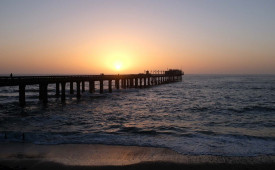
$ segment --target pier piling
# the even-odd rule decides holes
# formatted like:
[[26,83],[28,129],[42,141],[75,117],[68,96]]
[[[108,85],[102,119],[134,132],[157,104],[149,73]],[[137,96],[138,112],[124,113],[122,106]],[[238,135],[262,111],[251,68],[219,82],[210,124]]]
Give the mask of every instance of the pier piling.
[[19,100],[20,106],[25,106],[26,102],[25,101],[25,89],[26,85],[24,84],[20,84],[19,87]]
[[62,94],[61,95],[61,100],[64,101],[65,101],[65,90],[66,82],[62,82],[61,84],[62,88],[61,86],[62,93],[61,91]]
[[138,78],[135,78],[135,88],[138,88]]
[[47,103],[48,101],[48,90],[47,92],[48,84],[47,83],[43,83],[41,84],[40,85],[40,94],[39,98],[44,101],[43,102],[43,103]]
[[85,92],[85,81],[82,81],[82,92]]
[[126,84],[128,84],[128,88],[131,88],[131,79],[128,79],[128,83]]
[[81,97],[80,90],[80,81],[75,82],[77,83],[77,98],[79,99]]
[[102,95],[103,91],[103,80],[100,80],[100,92]]
[[147,80],[148,86],[151,86],[150,82],[150,78],[149,76]]
[[[43,88],[42,84],[39,84],[39,100],[42,100],[43,98]],[[56,90],[57,92],[57,88],[56,86]],[[59,88],[58,91],[59,93]]]
[[70,85],[70,94],[73,94],[74,92],[73,86],[73,82],[71,80]]
[[108,80],[109,89],[109,93],[112,93],[112,80]]
[[122,79],[121,82],[121,86],[124,90],[126,88],[126,84],[125,86],[126,83],[125,79]]
[[60,91],[59,87],[59,83],[56,83],[56,96],[59,96]]
[[89,83],[89,92],[92,93],[95,91],[95,86],[94,81],[90,80]]
[[146,77],[144,77],[144,87],[147,87],[146,81]]
[[132,89],[134,85],[133,84],[134,82],[132,77],[130,80],[130,86]]
[[139,87],[142,88],[142,78],[139,78]]
[[116,89],[119,89],[119,79],[115,79],[115,83]]

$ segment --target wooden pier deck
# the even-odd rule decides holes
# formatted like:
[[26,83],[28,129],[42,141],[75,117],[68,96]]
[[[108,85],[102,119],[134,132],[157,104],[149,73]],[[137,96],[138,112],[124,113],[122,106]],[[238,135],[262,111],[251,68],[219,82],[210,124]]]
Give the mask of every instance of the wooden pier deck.
[[[25,94],[25,89],[27,85],[39,85],[39,99],[46,103],[48,102],[48,84],[56,84],[56,96],[59,97],[61,93],[61,100],[65,102],[66,96],[65,91],[66,83],[70,83],[70,94],[74,94],[73,84],[76,83],[76,92],[77,98],[81,98],[81,91],[84,92],[85,90],[85,82],[89,82],[89,92],[94,94],[95,90],[95,81],[99,81],[100,93],[103,93],[103,82],[108,80],[108,90],[111,94],[113,81],[115,82],[115,89],[126,88],[139,88],[153,86],[166,83],[170,83],[180,81],[182,80],[182,76],[184,73],[180,70],[171,69],[160,74],[152,74],[148,71],[143,74],[138,74],[116,75],[103,75],[105,74],[97,75],[80,75],[58,76],[17,76],[13,77],[9,76],[4,76],[0,77],[0,87],[7,86],[19,86],[19,104],[24,107],[26,103]],[[61,91],[60,90],[60,84],[61,86]]]

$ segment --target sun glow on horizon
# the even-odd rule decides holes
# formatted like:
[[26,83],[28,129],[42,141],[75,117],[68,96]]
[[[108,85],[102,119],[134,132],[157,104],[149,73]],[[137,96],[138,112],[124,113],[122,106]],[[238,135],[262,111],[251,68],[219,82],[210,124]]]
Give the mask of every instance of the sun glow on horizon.
[[133,61],[133,56],[126,52],[125,51],[121,52],[123,50],[120,50],[120,52],[115,52],[113,51],[108,54],[101,54],[105,56],[105,57],[101,58],[104,60],[102,60],[105,64],[106,69],[107,69],[111,72],[117,72],[121,73],[129,71],[128,69],[132,67],[134,62]]

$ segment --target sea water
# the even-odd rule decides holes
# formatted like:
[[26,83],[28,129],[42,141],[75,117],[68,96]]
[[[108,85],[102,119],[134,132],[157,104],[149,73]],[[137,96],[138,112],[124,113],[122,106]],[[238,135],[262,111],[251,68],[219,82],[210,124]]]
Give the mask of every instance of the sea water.
[[[99,94],[99,87],[96,83],[96,93],[90,94],[86,83],[86,90],[78,101],[75,94],[69,95],[69,82],[66,86],[66,100],[63,104],[60,98],[55,97],[55,85],[49,85],[48,90],[49,100],[46,105],[38,99],[38,85],[26,86],[26,107],[21,108],[18,103],[18,87],[0,87],[0,143],[17,142],[27,142],[38,144],[95,144],[128,145],[159,147],[169,148],[179,153],[193,155],[253,156],[260,155],[275,155],[275,75],[184,75],[182,82],[160,85],[147,88],[133,88],[116,90],[113,86],[113,93],[108,93],[107,81],[104,86],[105,90],[103,94]],[[22,139],[23,132],[25,137],[24,141]]]

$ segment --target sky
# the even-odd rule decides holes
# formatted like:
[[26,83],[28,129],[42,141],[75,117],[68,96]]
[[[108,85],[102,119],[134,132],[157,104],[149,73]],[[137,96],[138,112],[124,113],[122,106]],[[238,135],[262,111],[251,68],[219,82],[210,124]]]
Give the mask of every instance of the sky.
[[168,68],[181,69],[187,74],[275,74],[275,0],[195,0],[189,1],[179,0],[66,0],[0,0],[0,74],[101,74],[128,74],[144,72],[144,70],[164,70]]

